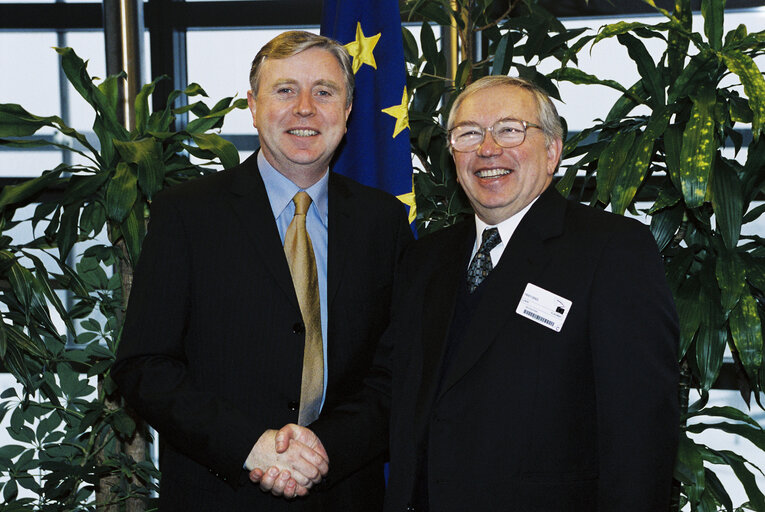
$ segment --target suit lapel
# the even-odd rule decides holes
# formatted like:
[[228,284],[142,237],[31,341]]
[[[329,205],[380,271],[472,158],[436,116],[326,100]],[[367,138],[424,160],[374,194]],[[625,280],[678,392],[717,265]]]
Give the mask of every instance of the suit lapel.
[[512,236],[498,265],[484,282],[479,304],[465,331],[465,339],[461,340],[450,360],[439,395],[444,393],[472,368],[492,343],[499,339],[506,341],[511,338],[502,335],[516,318],[515,309],[527,283],[534,281],[547,264],[552,255],[544,241],[562,235],[566,201],[553,187],[549,187],[527,213]]
[[270,271],[278,285],[283,290],[295,307],[299,310],[297,300],[282,244],[264,184],[257,166],[256,154],[252,154],[240,167],[233,170],[231,206],[242,224],[244,231],[261,257],[265,265]]
[[418,389],[415,425],[424,425],[429,414],[434,395],[437,390],[446,347],[446,342],[454,311],[460,281],[464,274],[475,238],[475,224],[471,222],[464,222],[453,228],[452,236],[438,247],[439,260],[428,262],[432,267],[429,271],[430,277],[425,287],[422,303],[423,334],[422,339],[422,369],[420,385]]
[[[327,301],[331,317],[333,299],[336,295],[341,282],[348,253],[352,250],[354,226],[354,220],[352,200],[352,192],[330,171],[328,187],[328,240],[327,285]],[[356,222],[363,221],[357,217]]]

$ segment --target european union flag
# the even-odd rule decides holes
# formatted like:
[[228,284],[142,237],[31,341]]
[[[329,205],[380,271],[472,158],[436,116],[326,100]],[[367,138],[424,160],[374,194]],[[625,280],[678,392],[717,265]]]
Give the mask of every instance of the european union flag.
[[[340,148],[333,170],[367,185],[382,189],[399,196],[403,202],[413,205],[411,155],[408,124],[408,98],[400,14],[397,0],[324,0],[321,34],[343,43],[353,58],[356,88],[345,141]],[[410,223],[413,219],[414,208],[410,206]]]

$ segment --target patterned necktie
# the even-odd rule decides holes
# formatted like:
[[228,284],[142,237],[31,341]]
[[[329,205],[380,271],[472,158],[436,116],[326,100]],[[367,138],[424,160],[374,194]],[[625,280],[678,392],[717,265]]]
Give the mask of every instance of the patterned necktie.
[[470,264],[467,274],[468,291],[472,294],[481,283],[489,274],[493,267],[490,255],[490,251],[501,242],[498,229],[496,227],[485,229],[482,235],[482,242],[480,247]]
[[286,232],[284,248],[305,328],[305,341],[298,424],[306,426],[318,418],[322,401],[324,377],[323,348],[321,326],[320,301],[316,263],[311,241],[306,228],[306,214],[311,203],[311,198],[306,192],[300,191],[294,196],[295,210],[294,216]]

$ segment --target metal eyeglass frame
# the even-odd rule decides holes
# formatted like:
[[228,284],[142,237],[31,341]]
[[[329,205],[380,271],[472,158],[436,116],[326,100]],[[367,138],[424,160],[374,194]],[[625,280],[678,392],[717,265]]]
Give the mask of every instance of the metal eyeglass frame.
[[[495,143],[499,146],[505,148],[510,148],[519,146],[524,142],[526,137],[528,128],[535,128],[543,130],[542,126],[523,120],[512,118],[504,118],[495,122],[492,126],[485,128],[477,124],[471,123],[466,123],[455,126],[448,131],[448,142],[450,147],[455,151],[462,153],[470,153],[478,150],[485,141],[486,131],[490,132]],[[481,139],[473,149],[465,150],[460,150],[455,147],[453,142],[452,135],[454,131],[463,126],[476,126],[480,131],[482,136]],[[514,121],[520,123],[523,128],[523,136],[517,144],[507,145],[503,144],[498,141],[494,131],[495,128],[498,124],[509,121]]]

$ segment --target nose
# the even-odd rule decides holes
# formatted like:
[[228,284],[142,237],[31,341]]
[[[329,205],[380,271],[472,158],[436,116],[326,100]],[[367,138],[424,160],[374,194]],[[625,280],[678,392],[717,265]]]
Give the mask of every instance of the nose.
[[303,117],[309,116],[313,115],[315,111],[315,107],[312,95],[310,91],[302,91],[298,94],[294,109],[294,114]]
[[491,133],[486,132],[484,139],[479,146],[476,151],[477,154],[482,157],[490,157],[497,156],[502,153],[503,148],[497,144],[493,137]]

